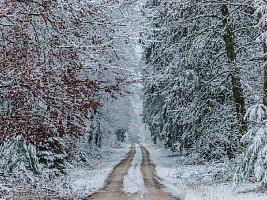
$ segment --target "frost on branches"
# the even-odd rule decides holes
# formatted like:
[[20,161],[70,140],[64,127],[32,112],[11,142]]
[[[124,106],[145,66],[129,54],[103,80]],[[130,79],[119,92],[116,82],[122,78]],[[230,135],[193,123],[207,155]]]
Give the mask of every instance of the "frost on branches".
[[100,106],[99,93],[104,93],[106,98],[116,98],[119,93],[123,93],[122,87],[125,83],[125,78],[118,75],[115,66],[119,69],[123,67],[115,45],[115,35],[116,25],[108,14],[113,5],[105,1],[93,2],[95,1],[71,0],[62,1],[58,0],[2,0],[0,4],[0,128],[0,144],[10,145],[15,137],[25,145],[35,145],[37,150],[53,147],[58,150],[63,153],[63,145],[58,142],[60,138],[76,138],[85,133],[88,128],[88,123],[94,116]]
[[147,38],[143,41],[144,51],[143,57],[146,63],[143,71],[144,85],[144,122],[147,123],[155,142],[162,141],[166,147],[185,154],[190,153],[196,153],[201,156],[199,160],[206,160],[230,158],[234,158],[239,149],[239,140],[246,131],[247,125],[243,118],[249,103],[253,101],[246,85],[248,85],[256,91],[260,81],[258,68],[262,64],[256,59],[262,49],[255,41],[261,32],[255,26],[257,22],[252,4],[241,0],[236,1],[210,0],[203,1],[191,0],[185,1],[147,1],[144,12],[150,27],[143,31]]

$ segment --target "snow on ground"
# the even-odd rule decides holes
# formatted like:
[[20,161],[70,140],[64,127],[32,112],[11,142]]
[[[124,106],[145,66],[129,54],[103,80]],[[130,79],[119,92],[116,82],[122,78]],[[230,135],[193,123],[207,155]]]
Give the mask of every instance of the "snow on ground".
[[[60,186],[59,191],[63,192],[59,196],[87,196],[95,192],[104,186],[105,179],[112,170],[114,166],[118,164],[125,156],[129,150],[130,145],[126,145],[121,148],[110,148],[105,150],[101,153],[102,157],[97,163],[94,163],[93,169],[89,169],[86,167],[71,169],[66,179],[62,181],[60,180],[54,185],[60,185]],[[60,189],[65,187],[67,189]]]
[[182,200],[267,200],[267,191],[258,191],[259,185],[250,183],[244,184],[234,188],[232,184],[232,175],[233,169],[230,169],[228,163],[210,163],[201,165],[199,164],[194,164],[194,158],[187,158],[175,155],[167,150],[163,150],[155,145],[147,143],[144,146],[148,148],[152,162],[156,165],[156,172],[161,182],[165,187],[165,191],[170,193],[178,197]]
[[56,179],[54,183],[52,184],[55,191],[58,191],[58,195],[63,197],[65,196],[78,197],[87,196],[101,188],[104,185],[105,179],[114,166],[118,163],[116,162],[111,162],[105,166],[101,166],[101,168],[93,169],[89,169],[85,167],[76,168],[69,171],[68,175],[64,177],[61,179]]
[[227,183],[223,183],[210,185],[204,186],[206,185],[198,185],[200,186],[194,188],[190,188],[190,189],[187,194],[185,200],[207,200],[205,199],[214,200],[266,200],[267,198],[267,193],[263,193],[257,192],[252,188],[256,187],[249,183],[246,187],[242,186],[237,189],[235,191],[229,182]]
[[9,189],[8,193],[1,193],[1,188],[3,192],[6,191],[0,179],[0,199],[14,199],[18,196],[26,196],[25,200],[26,199],[32,197],[46,197],[48,196],[52,198],[57,199],[61,197],[66,198],[79,199],[89,195],[104,186],[104,182],[106,178],[113,168],[116,165],[125,157],[128,152],[131,145],[125,145],[120,147],[114,148],[106,148],[100,150],[101,158],[92,160],[87,164],[69,168],[66,175],[62,175],[52,179],[47,179],[37,182],[31,184],[27,183],[23,183],[23,180],[18,180],[7,177],[6,181],[5,187]]
[[135,144],[136,152],[130,167],[127,173],[124,178],[123,185],[124,188],[122,189],[127,193],[131,193],[131,194],[135,193],[139,193],[141,198],[146,191],[146,190],[143,179],[140,169],[140,167],[142,160],[142,155],[141,150],[139,147],[139,145]]

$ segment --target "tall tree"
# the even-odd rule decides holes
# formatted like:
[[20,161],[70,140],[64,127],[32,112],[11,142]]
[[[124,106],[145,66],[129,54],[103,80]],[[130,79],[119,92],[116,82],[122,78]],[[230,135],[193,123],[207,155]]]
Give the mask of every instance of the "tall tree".
[[[260,65],[253,58],[257,55],[249,53],[253,50],[257,52],[259,49],[254,39],[259,35],[258,29],[253,28],[256,20],[253,14],[253,8],[251,2],[246,3],[229,1],[194,1],[172,2],[163,1],[145,10],[152,27],[148,33],[144,56],[147,65],[144,71],[145,90],[155,92],[144,96],[145,107],[144,114],[145,120],[157,134],[163,137],[167,146],[180,149],[194,149],[207,158],[219,158],[226,155],[232,158],[237,150],[239,139],[246,129],[246,123],[243,119],[246,109],[246,104],[252,101],[249,90],[246,86],[248,80],[252,80],[256,74],[246,74],[247,69],[256,71],[256,68],[250,67]],[[162,128],[152,128],[153,121],[159,119]],[[159,104],[156,100],[154,106],[148,107],[149,102],[153,102],[159,95],[162,100]],[[158,106],[159,109],[151,109]],[[249,84],[254,85],[255,81]],[[157,88],[151,91],[150,88]]]
[[242,137],[242,141],[245,145],[244,151],[242,153],[239,157],[237,166],[234,178],[234,183],[239,183],[248,180],[255,180],[261,183],[262,186],[266,187],[267,183],[266,164],[267,157],[266,151],[267,147],[266,138],[267,128],[266,124],[267,116],[266,97],[267,78],[266,55],[266,20],[267,2],[262,0],[254,0],[255,14],[258,18],[257,26],[261,32],[261,35],[257,38],[259,46],[262,46],[262,50],[261,53],[257,59],[259,63],[263,64],[263,69],[259,68],[262,72],[263,75],[262,80],[260,83],[260,91],[258,99],[256,103],[249,108],[245,116],[249,123],[249,128],[245,135]]
[[221,9],[222,14],[223,18],[222,22],[224,30],[223,38],[225,43],[225,46],[227,57],[229,60],[229,64],[231,67],[231,75],[230,73],[231,78],[232,90],[234,101],[236,107],[237,119],[240,124],[240,130],[242,136],[247,129],[247,124],[244,120],[244,116],[246,112],[245,99],[244,91],[243,87],[241,83],[240,74],[240,69],[236,65],[235,60],[236,62],[236,54],[234,38],[235,38],[234,31],[234,29],[228,7],[230,5],[224,4],[222,4]]

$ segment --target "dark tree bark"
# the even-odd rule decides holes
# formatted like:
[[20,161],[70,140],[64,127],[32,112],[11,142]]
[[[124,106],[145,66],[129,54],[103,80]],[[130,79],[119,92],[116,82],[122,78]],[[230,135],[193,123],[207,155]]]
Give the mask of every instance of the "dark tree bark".
[[234,34],[232,25],[229,18],[228,19],[229,13],[229,12],[228,8],[226,4],[223,4],[221,10],[223,17],[224,15],[223,23],[223,27],[225,32],[223,36],[224,41],[225,43],[225,47],[227,55],[227,57],[232,68],[231,79],[232,86],[232,90],[234,101],[236,108],[237,119],[240,125],[240,138],[243,134],[243,133],[247,131],[247,123],[244,119],[244,116],[246,112],[245,99],[244,93],[239,74],[239,70],[236,66],[235,64],[236,56],[234,44]]
[[267,46],[265,42],[263,43],[264,59],[265,64],[264,67],[264,78],[263,93],[263,103],[266,107],[267,105],[267,54],[266,56],[267,52]]

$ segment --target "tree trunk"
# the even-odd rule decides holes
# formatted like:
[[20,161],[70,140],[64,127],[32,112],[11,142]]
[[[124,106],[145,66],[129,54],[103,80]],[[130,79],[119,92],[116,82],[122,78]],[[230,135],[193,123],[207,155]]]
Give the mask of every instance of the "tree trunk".
[[240,134],[240,138],[247,130],[247,123],[244,119],[244,116],[246,112],[245,102],[245,98],[244,93],[239,74],[239,70],[236,66],[235,64],[236,56],[234,45],[234,39],[233,41],[234,36],[233,29],[232,25],[228,17],[229,16],[229,12],[228,8],[226,4],[223,4],[221,10],[224,17],[223,22],[223,27],[225,32],[223,36],[223,37],[225,44],[225,50],[226,48],[227,57],[232,68],[231,80],[232,86],[232,91],[234,99],[234,101],[236,109],[237,119],[240,126],[239,130]]
[[97,123],[97,129],[95,138],[95,142],[96,146],[101,147],[102,140],[101,125],[100,120],[100,116]]
[[263,93],[263,103],[266,107],[267,105],[267,54],[266,56],[267,52],[267,46],[265,42],[263,42],[264,59],[265,63],[264,68],[264,78]]

